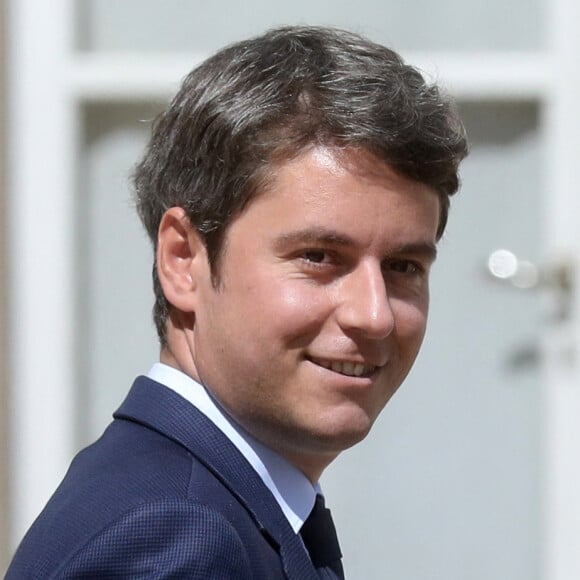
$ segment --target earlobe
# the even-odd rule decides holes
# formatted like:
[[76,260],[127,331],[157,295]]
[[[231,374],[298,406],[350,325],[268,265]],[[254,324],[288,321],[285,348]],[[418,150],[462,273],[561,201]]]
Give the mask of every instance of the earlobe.
[[198,266],[207,262],[205,247],[200,235],[192,225],[184,209],[177,207],[173,207],[166,211],[161,220],[158,233],[156,264],[159,279],[165,296],[170,304],[182,312],[195,312],[195,302],[197,294],[198,278]]

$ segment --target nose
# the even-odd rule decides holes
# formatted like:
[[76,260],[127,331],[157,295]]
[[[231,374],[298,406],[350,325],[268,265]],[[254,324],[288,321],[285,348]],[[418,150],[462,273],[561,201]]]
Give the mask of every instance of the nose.
[[365,264],[359,266],[343,279],[341,290],[340,305],[337,311],[339,324],[346,333],[356,333],[367,338],[380,339],[387,337],[394,330],[395,320],[381,267],[370,264]]

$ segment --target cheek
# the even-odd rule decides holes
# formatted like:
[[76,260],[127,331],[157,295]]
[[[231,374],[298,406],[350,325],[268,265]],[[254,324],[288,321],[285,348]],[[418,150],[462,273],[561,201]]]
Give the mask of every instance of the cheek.
[[283,279],[267,279],[258,281],[247,288],[246,297],[252,304],[251,308],[255,308],[264,324],[277,328],[279,333],[283,335],[283,328],[295,329],[316,324],[327,317],[331,310],[331,302],[325,289],[309,280],[281,278]]
[[270,313],[278,328],[279,335],[284,336],[287,343],[295,340],[305,344],[313,339],[332,315],[333,308],[332,303],[325,288],[316,285],[309,281],[297,280],[278,289],[273,311]]
[[315,339],[328,316],[325,299],[307,286],[302,279],[284,284],[273,281],[265,286],[257,281],[250,285],[245,285],[245,292],[241,294],[236,293],[236,302],[229,300],[221,301],[222,311],[213,315],[221,322],[213,330],[215,342],[219,342],[222,354],[218,363],[227,359],[229,368],[234,370],[226,379],[229,384],[240,384],[240,394],[251,384],[277,384],[295,372],[297,359],[301,357],[301,351]]
[[408,344],[409,348],[415,347],[417,350],[422,342],[426,330],[428,311],[428,299],[412,303],[404,302],[397,305],[396,318],[397,335],[400,340]]

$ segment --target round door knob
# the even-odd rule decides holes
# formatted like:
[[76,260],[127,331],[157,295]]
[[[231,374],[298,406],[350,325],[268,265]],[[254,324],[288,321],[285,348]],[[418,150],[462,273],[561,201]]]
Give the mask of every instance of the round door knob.
[[529,261],[521,259],[508,249],[497,249],[490,254],[487,261],[487,273],[495,280],[506,282],[511,286],[520,289],[546,289],[552,291],[556,301],[557,318],[562,319],[569,317],[572,300],[575,264],[571,259],[564,258],[539,266]]
[[525,289],[537,287],[540,282],[540,275],[539,268],[529,261],[521,260],[511,251],[504,249],[498,249],[490,254],[487,264],[488,272],[496,279],[509,281],[514,287]]

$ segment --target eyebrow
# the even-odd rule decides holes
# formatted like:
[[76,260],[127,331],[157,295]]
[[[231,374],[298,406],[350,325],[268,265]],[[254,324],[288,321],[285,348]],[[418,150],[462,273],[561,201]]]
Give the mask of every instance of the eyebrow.
[[306,244],[323,243],[331,245],[346,246],[356,246],[355,241],[350,237],[336,231],[318,227],[312,227],[301,230],[285,233],[281,235],[276,239],[275,244],[276,248],[280,249],[297,244]]
[[419,243],[415,243],[405,244],[395,248],[393,251],[389,252],[389,255],[399,255],[410,254],[415,256],[419,256],[431,262],[435,262],[437,255],[437,248],[434,243],[426,242],[421,242]]
[[[349,236],[334,230],[330,230],[326,228],[314,227],[310,227],[305,229],[282,234],[275,241],[275,248],[278,250],[283,250],[290,246],[298,244],[324,244],[336,246],[353,247],[357,245],[354,239]],[[437,256],[437,248],[435,243],[429,242],[413,242],[398,246],[388,252],[387,258],[392,256],[408,254],[421,257],[433,263]]]

